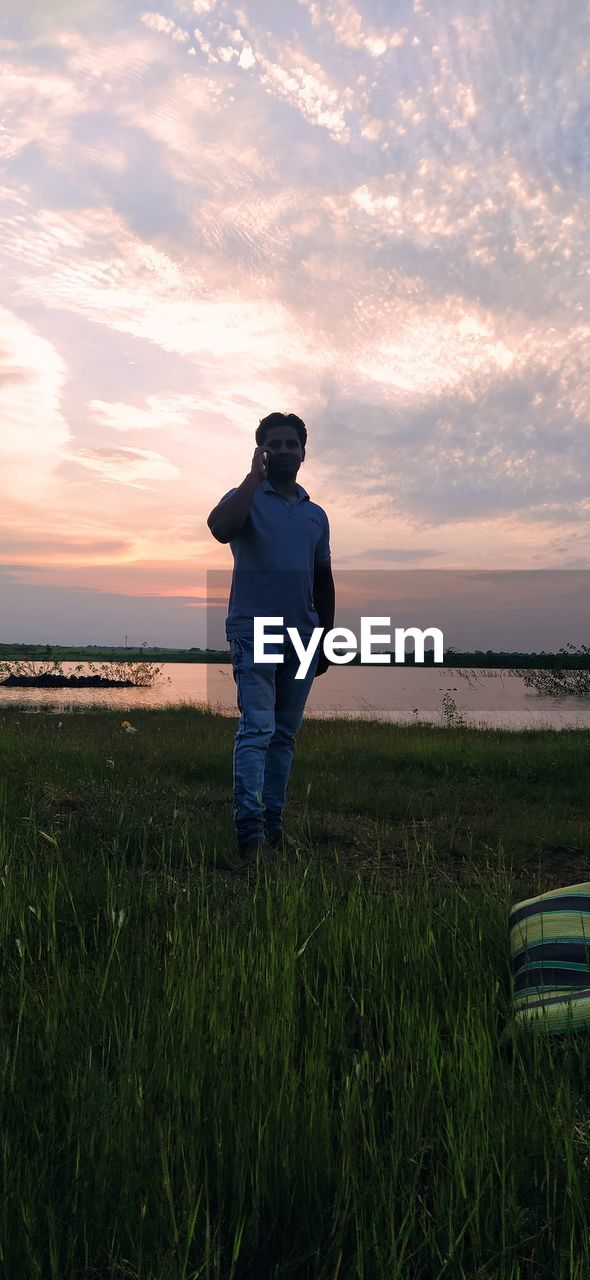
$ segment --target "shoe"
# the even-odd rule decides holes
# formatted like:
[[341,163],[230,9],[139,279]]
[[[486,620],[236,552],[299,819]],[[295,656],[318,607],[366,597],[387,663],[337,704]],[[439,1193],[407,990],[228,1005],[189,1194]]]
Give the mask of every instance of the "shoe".
[[276,831],[268,833],[266,838],[270,847],[276,850],[281,849],[286,852],[295,853],[299,847],[297,841],[292,837],[288,835],[279,827]]
[[259,855],[263,855],[267,850],[267,844],[264,837],[256,838],[237,842],[237,853],[238,863],[237,870],[241,870],[249,866],[254,866]]

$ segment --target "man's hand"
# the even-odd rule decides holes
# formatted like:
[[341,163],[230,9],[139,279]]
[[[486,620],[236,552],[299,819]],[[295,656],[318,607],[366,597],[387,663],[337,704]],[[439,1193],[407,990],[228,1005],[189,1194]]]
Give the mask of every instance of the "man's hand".
[[314,679],[326,672],[331,664],[329,662],[322,649],[320,653]]
[[267,479],[268,469],[268,454],[263,445],[256,447],[253,455],[250,475],[251,474],[259,481]]
[[267,467],[268,455],[263,446],[257,446],[253,454],[251,470],[233,494],[211,511],[207,520],[207,525],[216,540],[222,543],[228,543],[240,532],[248,518],[254,495],[259,484],[267,478]]

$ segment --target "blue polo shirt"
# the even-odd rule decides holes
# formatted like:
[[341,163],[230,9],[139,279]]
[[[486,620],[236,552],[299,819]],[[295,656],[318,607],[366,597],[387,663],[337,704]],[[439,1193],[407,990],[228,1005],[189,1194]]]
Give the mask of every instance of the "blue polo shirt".
[[[234,560],[234,564],[226,624],[226,638],[253,638],[253,616],[278,616],[284,619],[282,629],[286,635],[287,626],[295,627],[303,638],[309,638],[320,622],[313,600],[314,567],[331,563],[328,516],[320,506],[310,501],[309,495],[300,484],[296,484],[297,496],[293,502],[277,492],[268,479],[261,481],[254,495],[249,514],[242,529],[229,543]],[[220,501],[224,501],[237,491],[233,487]],[[269,626],[266,631],[272,633],[282,628]]]

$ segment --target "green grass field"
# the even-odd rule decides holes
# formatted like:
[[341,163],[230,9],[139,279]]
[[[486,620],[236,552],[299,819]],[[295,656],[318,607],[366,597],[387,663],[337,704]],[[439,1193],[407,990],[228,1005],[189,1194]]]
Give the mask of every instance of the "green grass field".
[[261,865],[250,879],[223,870],[232,853],[231,758],[237,721],[186,707],[129,713],[135,733],[124,732],[121,713],[31,714],[6,706],[0,712],[1,1126],[3,1189],[0,1224],[0,1274],[13,1280],[193,1280],[204,1277],[244,1280],[415,1280],[586,1280],[590,1273],[590,1057],[584,1032],[555,1040],[534,1036],[501,1048],[498,1037],[510,1013],[509,907],[545,889],[590,879],[590,732],[489,731],[339,720],[305,720],[297,739],[285,825],[303,844],[299,856]]

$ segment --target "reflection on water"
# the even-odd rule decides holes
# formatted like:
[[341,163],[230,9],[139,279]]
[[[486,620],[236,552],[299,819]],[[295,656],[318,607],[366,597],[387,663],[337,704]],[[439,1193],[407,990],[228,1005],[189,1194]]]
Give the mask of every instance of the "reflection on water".
[[[454,723],[459,717],[472,726],[505,728],[590,728],[590,697],[548,698],[527,689],[518,673],[502,670],[470,670],[462,674],[453,670],[394,667],[334,666],[314,681],[306,706],[305,717],[341,716],[345,718],[407,722],[421,720],[436,724]],[[25,689],[0,687],[0,705],[16,705],[31,713],[42,710],[64,713],[101,708],[128,713],[139,707],[207,706],[223,715],[237,716],[236,688],[230,664],[162,663],[157,683],[149,688],[95,689]],[[70,674],[81,664],[83,674],[88,664],[62,663],[63,673]]]

